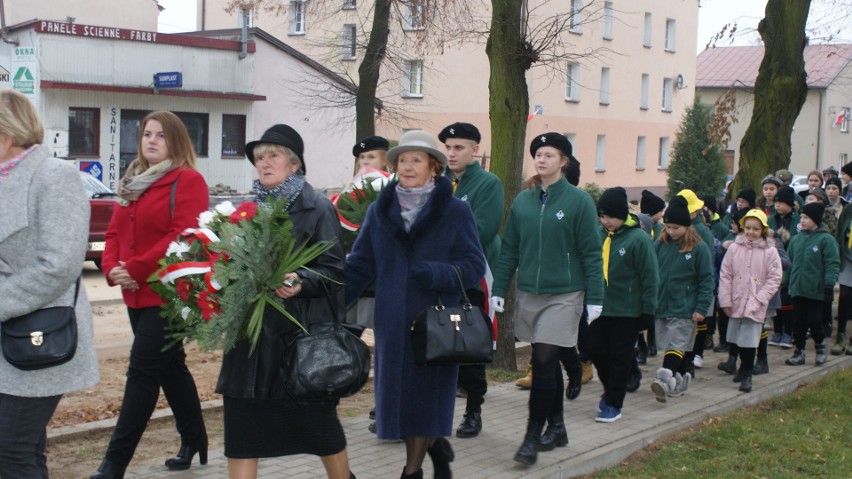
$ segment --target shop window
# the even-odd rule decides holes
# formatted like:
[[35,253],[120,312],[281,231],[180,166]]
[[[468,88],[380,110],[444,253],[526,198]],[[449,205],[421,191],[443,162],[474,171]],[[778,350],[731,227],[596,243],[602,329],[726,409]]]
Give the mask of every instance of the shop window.
[[197,156],[202,157],[208,157],[209,114],[199,113],[174,112],[182,121],[186,127]]
[[69,155],[73,157],[99,157],[100,135],[100,108],[79,108],[73,107],[69,109],[69,125],[68,129],[69,135]]
[[245,155],[246,131],[246,115],[234,115],[224,114],[222,118],[222,149],[221,153],[222,157],[233,158],[243,158]]

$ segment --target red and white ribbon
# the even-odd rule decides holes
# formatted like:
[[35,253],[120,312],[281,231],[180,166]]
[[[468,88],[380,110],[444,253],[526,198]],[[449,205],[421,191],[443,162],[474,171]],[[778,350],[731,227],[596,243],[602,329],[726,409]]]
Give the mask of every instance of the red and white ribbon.
[[205,274],[211,271],[211,263],[207,262],[183,262],[169,265],[162,269],[157,273],[160,280],[164,284],[173,282],[177,279],[184,276],[195,274]]

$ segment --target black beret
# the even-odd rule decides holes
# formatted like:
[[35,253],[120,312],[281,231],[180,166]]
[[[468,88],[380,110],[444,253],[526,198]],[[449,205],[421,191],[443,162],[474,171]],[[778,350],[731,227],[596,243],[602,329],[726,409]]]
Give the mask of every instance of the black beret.
[[465,139],[474,141],[474,142],[479,143],[481,139],[481,135],[478,129],[470,123],[456,122],[446,127],[439,133],[438,138],[443,144],[447,138]]
[[389,144],[388,140],[380,136],[370,136],[361,140],[353,146],[352,152],[355,157],[359,156],[362,153],[370,151],[379,150],[387,151],[389,148]]
[[580,163],[574,156],[570,156],[567,164],[563,169],[563,174],[568,182],[575,187],[579,184],[581,172],[580,169]]
[[548,132],[534,137],[530,145],[530,155],[535,156],[537,150],[544,146],[548,146],[556,148],[569,158],[572,156],[573,149],[571,144],[565,136],[556,132]]

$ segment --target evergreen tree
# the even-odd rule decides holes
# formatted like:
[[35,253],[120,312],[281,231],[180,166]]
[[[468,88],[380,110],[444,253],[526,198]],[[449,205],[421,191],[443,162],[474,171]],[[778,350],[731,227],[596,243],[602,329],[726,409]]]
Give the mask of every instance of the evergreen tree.
[[686,109],[672,149],[667,181],[668,189],[667,198],[671,198],[681,190],[687,188],[693,190],[698,196],[711,194],[718,197],[724,185],[726,176],[726,167],[723,155],[718,145],[713,143],[708,133],[708,126],[712,120],[710,108],[700,103],[700,98],[696,95],[692,106]]

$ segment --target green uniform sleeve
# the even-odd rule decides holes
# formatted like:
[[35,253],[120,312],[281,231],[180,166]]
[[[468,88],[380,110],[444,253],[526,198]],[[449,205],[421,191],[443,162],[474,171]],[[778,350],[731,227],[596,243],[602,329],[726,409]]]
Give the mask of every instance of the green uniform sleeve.
[[696,305],[696,312],[704,316],[710,308],[713,300],[714,281],[712,263],[712,255],[704,243],[702,243],[693,248],[696,255],[696,265],[699,283],[698,295]]
[[825,275],[824,279],[826,287],[833,287],[837,281],[839,273],[840,262],[839,253],[836,241],[831,238],[824,238],[822,251]]
[[474,218],[476,223],[481,243],[484,247],[490,244],[498,233],[504,209],[504,191],[499,179],[492,177],[493,180],[482,190],[481,198],[477,198],[477,204],[472,206]]
[[594,204],[588,194],[581,191],[581,200],[578,205],[578,214],[576,218],[575,228],[578,250],[582,262],[585,279],[585,303],[593,305],[603,305],[604,297],[603,265],[602,260],[602,244],[599,234],[594,234],[599,223]]
[[637,269],[642,287],[642,314],[655,314],[658,301],[658,292],[660,283],[659,272],[659,267],[653,241],[648,237],[644,237],[641,241],[637,250]]
[[503,233],[501,249],[499,259],[496,267],[493,273],[494,279],[492,291],[493,296],[505,297],[507,293],[509,283],[518,265],[519,259],[519,241],[520,239],[518,222],[515,216],[515,206],[518,200],[516,199],[510,211],[506,226]]

